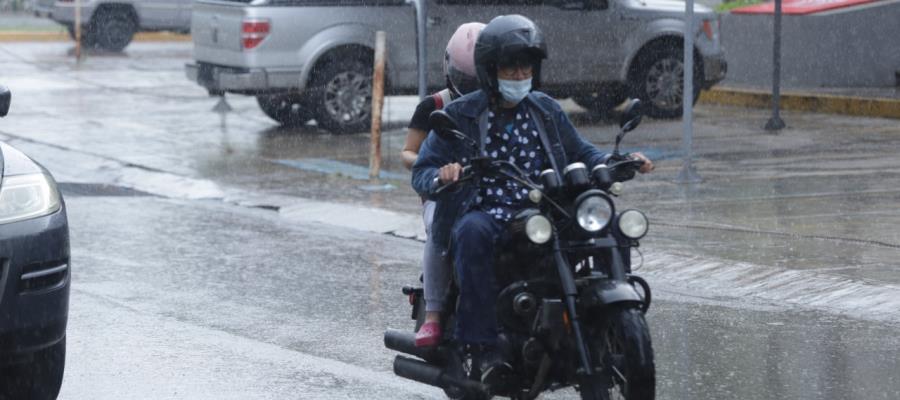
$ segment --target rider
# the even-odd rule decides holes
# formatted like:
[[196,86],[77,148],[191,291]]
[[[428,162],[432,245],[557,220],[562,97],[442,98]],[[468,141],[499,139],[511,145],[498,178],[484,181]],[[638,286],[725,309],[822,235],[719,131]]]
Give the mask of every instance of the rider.
[[[609,156],[581,138],[557,102],[542,92],[534,91],[541,83],[541,62],[548,55],[542,33],[532,21],[520,15],[507,15],[494,18],[479,35],[475,48],[475,68],[481,90],[462,97],[444,108],[457,123],[461,132],[478,142],[481,155],[514,163],[527,174],[537,179],[542,170],[549,168],[559,171],[571,162],[581,161],[591,168],[608,160]],[[459,343],[478,352],[482,381],[489,385],[499,384],[497,379],[510,369],[496,350],[498,334],[494,303],[499,291],[493,269],[493,258],[498,238],[512,216],[526,205],[528,190],[517,182],[483,178],[485,184],[479,191],[468,185],[456,191],[435,194],[436,187],[459,180],[461,168],[473,154],[466,141],[444,139],[437,135],[428,135],[413,169],[413,186],[420,194],[438,201],[431,233],[433,242],[446,247],[452,241],[451,256],[458,276],[459,296],[455,337]],[[653,170],[652,162],[640,153],[633,153],[634,157],[646,161],[640,172]]]
[[[485,25],[478,22],[470,22],[459,26],[448,42],[445,52],[444,63],[444,72],[447,88],[427,97],[419,103],[408,127],[408,132],[401,155],[404,165],[410,170],[415,162],[421,145],[427,136],[429,130],[428,117],[435,109],[440,109],[462,95],[479,89],[474,64],[474,48],[476,39]],[[415,337],[415,345],[421,347],[437,345],[441,338],[440,315],[444,305],[444,299],[449,282],[450,267],[433,241],[430,233],[435,209],[435,201],[426,200],[423,209],[423,216],[427,235],[423,265],[425,305],[425,322],[420,328]]]

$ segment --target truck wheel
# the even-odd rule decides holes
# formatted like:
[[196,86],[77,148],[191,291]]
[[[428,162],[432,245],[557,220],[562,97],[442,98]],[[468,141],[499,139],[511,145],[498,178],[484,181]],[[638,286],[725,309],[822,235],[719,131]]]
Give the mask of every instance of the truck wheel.
[[126,10],[120,9],[106,9],[102,8],[97,10],[93,17],[88,30],[89,35],[96,46],[102,49],[114,52],[120,52],[130,43],[137,29],[137,24],[131,13]]
[[573,96],[573,101],[580,106],[586,109],[591,113],[603,118],[608,118],[611,114],[612,110],[627,99],[627,91],[621,90],[608,89],[598,92],[581,94]]
[[[680,46],[674,47],[666,47],[658,46],[643,54],[637,61],[637,69],[631,84],[634,91],[634,96],[640,99],[646,106],[647,115],[657,118],[676,118],[682,115],[683,93],[684,86],[683,77],[683,51]],[[701,80],[699,69],[695,62],[693,104],[699,99]]]
[[277,94],[273,95],[258,95],[256,98],[260,107],[265,114],[274,120],[285,126],[301,126],[313,118],[312,112],[310,111],[309,102],[302,96],[298,94]]
[[371,65],[364,63],[361,59],[349,57],[336,57],[328,61],[318,69],[311,83],[312,89],[312,101],[315,112],[315,118],[319,126],[334,133],[346,133],[359,132],[368,130],[371,124],[371,100],[372,70]]
[[13,365],[0,370],[0,398],[42,400],[56,399],[60,390],[64,371],[66,343],[64,337],[60,342],[35,354],[33,359],[30,363]]
[[[81,34],[81,43],[83,47],[91,48],[96,46],[94,39],[93,41],[93,36],[89,34],[89,28],[83,28]],[[66,25],[67,32],[72,40],[74,41],[76,38],[75,30],[73,25]]]

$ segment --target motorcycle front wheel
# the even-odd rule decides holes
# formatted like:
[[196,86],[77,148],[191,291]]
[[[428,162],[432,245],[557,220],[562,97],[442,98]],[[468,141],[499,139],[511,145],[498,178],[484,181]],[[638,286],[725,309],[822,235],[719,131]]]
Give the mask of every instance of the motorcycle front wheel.
[[602,364],[604,376],[594,376],[581,382],[579,388],[582,400],[609,400],[613,399],[636,400],[651,400],[655,398],[655,369],[653,352],[649,330],[643,314],[638,308],[631,307],[611,309],[601,317],[599,321],[589,328],[589,341],[594,364]]

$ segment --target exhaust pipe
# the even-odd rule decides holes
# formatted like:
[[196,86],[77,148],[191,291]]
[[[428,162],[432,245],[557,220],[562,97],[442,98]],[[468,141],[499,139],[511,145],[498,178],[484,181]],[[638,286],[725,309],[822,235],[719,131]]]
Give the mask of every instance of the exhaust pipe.
[[410,331],[405,331],[389,329],[384,333],[384,344],[386,348],[400,352],[418,357],[425,360],[432,361],[437,358],[437,352],[435,347],[428,347],[424,348],[415,346],[415,333]]
[[414,359],[402,356],[396,356],[394,363],[394,373],[399,376],[405,378],[429,385],[439,387],[448,391],[457,391],[466,392],[479,395],[488,396],[488,391],[486,386],[479,382],[466,379],[456,379],[445,374],[443,370],[433,365]]

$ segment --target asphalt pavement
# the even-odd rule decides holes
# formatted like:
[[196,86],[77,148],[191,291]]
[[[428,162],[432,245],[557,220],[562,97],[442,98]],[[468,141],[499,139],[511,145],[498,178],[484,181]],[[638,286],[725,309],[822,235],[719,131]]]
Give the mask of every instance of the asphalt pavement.
[[[390,354],[380,347],[380,331],[409,323],[399,287],[416,279],[421,248],[420,204],[397,157],[415,98],[389,97],[383,142],[385,178],[379,182],[357,179],[368,164],[368,134],[324,134],[313,125],[285,130],[263,115],[252,97],[227,96],[233,111],[222,116],[211,111],[218,100],[184,78],[183,65],[191,56],[186,43],[134,43],[122,55],[94,54],[79,65],[72,60],[70,43],[0,44],[2,81],[14,91],[10,116],[0,121],[0,137],[38,159],[64,184],[71,210],[74,272],[69,369],[63,391],[64,398],[120,398],[138,392],[141,398],[356,398],[438,397],[432,389],[390,378]],[[896,160],[900,129],[895,120],[785,111],[788,128],[776,134],[763,131],[767,111],[703,105],[696,109],[694,161],[703,183],[686,185],[673,182],[682,164],[681,121],[648,120],[624,139],[625,150],[642,151],[658,162],[657,171],[628,183],[618,205],[643,209],[651,219],[651,232],[641,245],[642,270],[660,298],[649,316],[659,359],[660,398],[897,398],[900,388],[895,377],[900,309],[898,212],[900,165]],[[617,128],[612,122],[596,120],[566,100],[565,107],[586,139],[608,149]],[[103,392],[93,383],[99,379],[113,389]]]

